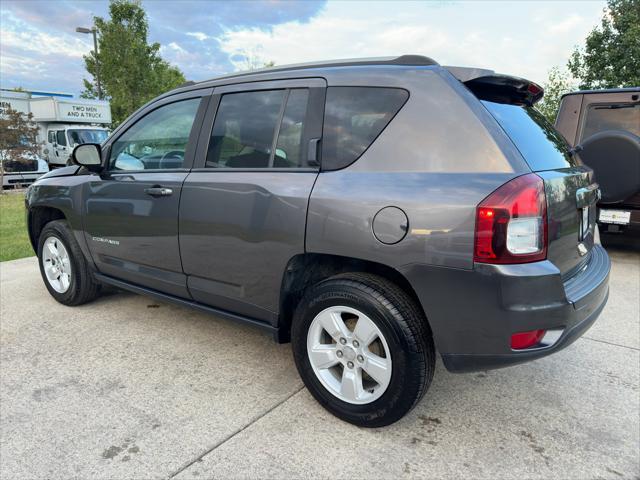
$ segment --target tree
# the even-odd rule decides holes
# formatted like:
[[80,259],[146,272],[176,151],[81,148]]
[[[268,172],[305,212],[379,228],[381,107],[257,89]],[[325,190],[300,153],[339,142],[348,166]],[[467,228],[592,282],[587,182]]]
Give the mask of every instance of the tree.
[[555,66],[549,72],[547,82],[543,85],[544,93],[543,99],[535,107],[554,125],[562,95],[576,89],[570,80],[568,73]]
[[232,61],[234,64],[237,70],[244,71],[250,71],[265,68],[273,67],[277,64],[273,60],[267,61],[264,60],[261,53],[263,47],[259,46],[251,49],[241,49],[234,55],[238,60]]
[[586,39],[584,49],[576,48],[567,64],[572,75],[580,81],[580,88],[611,88],[635,86],[640,86],[640,0],[608,0],[608,5],[604,12],[600,26],[593,29]]
[[[110,100],[114,126],[120,123],[141,106],[158,95],[176,87],[185,82],[185,78],[181,71],[161,58],[159,54],[160,43],[148,44],[148,23],[146,14],[139,0],[112,0],[109,6],[109,20],[94,16],[94,23],[99,34],[97,59],[94,51],[84,57],[86,69],[95,78],[97,61],[99,65],[103,95]],[[96,84],[84,78],[85,91],[81,94],[83,98],[97,98]]]
[[4,171],[9,169],[18,171],[23,170],[27,164],[33,162],[39,151],[39,145],[37,141],[38,127],[31,113],[27,114],[17,111],[9,107],[3,110],[0,119],[0,189],[3,182]]

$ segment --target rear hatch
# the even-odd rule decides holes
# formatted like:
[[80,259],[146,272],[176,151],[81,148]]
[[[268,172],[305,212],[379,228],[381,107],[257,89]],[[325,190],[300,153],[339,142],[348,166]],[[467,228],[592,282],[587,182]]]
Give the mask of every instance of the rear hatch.
[[596,212],[596,205],[600,194],[597,184],[593,182],[593,173],[590,168],[582,164],[578,157],[570,151],[568,144],[549,122],[532,105],[534,101],[528,102],[517,99],[517,103],[509,103],[509,95],[503,95],[499,98],[494,96],[481,101],[513,142],[533,172],[543,179],[547,203],[548,245],[547,258],[557,266],[565,280],[578,271],[587,262],[594,243]]

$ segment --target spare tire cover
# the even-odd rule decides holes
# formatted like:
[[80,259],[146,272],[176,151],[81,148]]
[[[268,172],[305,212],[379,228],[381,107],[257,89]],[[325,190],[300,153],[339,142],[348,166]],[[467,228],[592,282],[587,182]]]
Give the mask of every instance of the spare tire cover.
[[601,203],[614,203],[621,202],[640,190],[640,137],[626,131],[611,131],[600,132],[589,137],[582,142],[582,150],[579,155],[582,161],[594,170],[595,180],[599,183],[602,194]]

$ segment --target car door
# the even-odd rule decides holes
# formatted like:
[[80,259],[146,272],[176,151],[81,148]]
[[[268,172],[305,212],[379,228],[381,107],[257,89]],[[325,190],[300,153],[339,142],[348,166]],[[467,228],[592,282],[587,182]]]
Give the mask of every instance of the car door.
[[56,143],[56,131],[52,130],[48,130],[47,134],[47,138],[44,150],[45,157],[47,161],[55,162],[55,154],[54,150]]
[[100,273],[138,285],[185,298],[189,297],[180,259],[178,236],[178,210],[183,182],[192,164],[198,135],[206,109],[211,88],[167,97],[147,107],[115,132],[105,145],[106,169],[87,183],[84,219],[85,234],[94,261]]
[[217,87],[211,100],[212,104],[200,136],[196,166],[185,180],[180,208],[180,241],[183,267],[191,295],[196,301],[261,320],[275,322],[278,313],[280,288],[284,271],[288,262],[293,256],[303,253],[308,200],[319,170],[316,161],[318,143],[321,135],[326,82],[322,79],[277,81]]
[[70,153],[68,150],[68,142],[66,132],[63,128],[62,130],[57,131],[56,136],[57,145],[56,152],[56,156],[58,163],[62,163],[66,164],[68,158]]

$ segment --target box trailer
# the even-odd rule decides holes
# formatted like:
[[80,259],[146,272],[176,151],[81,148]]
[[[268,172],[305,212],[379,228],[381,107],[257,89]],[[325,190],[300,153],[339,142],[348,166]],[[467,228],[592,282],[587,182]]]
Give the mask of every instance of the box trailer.
[[30,113],[30,96],[28,93],[22,92],[5,91],[3,90],[0,95],[0,117],[4,116],[9,109],[17,111],[26,114]]
[[[20,145],[18,145],[0,151],[0,169],[2,172],[2,188],[13,187],[20,187],[28,185],[32,183],[39,177],[50,170],[47,163],[41,158],[30,153],[26,153],[20,149]],[[24,92],[2,91],[0,95],[0,117],[4,117],[9,109],[28,115],[30,111],[30,97],[29,93]]]

